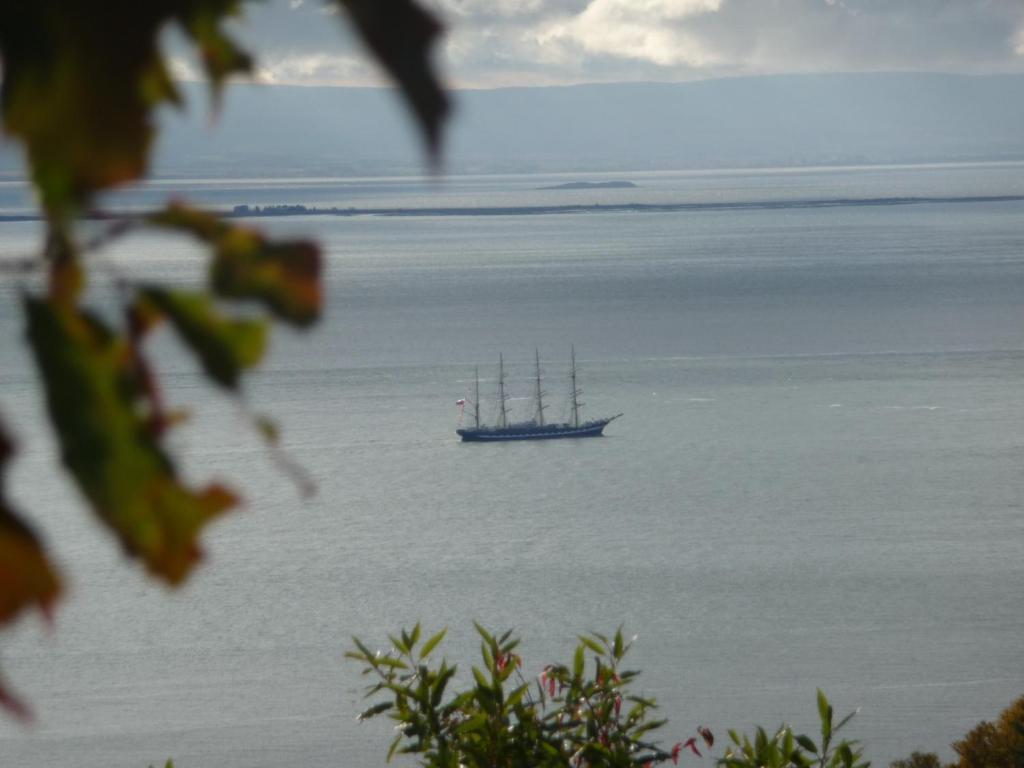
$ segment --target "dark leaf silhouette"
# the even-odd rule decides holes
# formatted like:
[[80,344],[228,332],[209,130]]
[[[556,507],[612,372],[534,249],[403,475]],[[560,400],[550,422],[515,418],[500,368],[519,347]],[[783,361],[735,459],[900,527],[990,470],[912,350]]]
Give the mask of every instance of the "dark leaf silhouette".
[[438,21],[411,0],[336,0],[348,13],[368,47],[399,85],[418,120],[431,153],[436,156],[440,146],[441,127],[450,107],[448,99],[430,63],[430,48],[443,29]]
[[236,503],[234,495],[216,484],[197,492],[180,484],[173,465],[150,431],[140,396],[142,390],[132,376],[127,343],[113,333],[96,318],[77,309],[27,297],[28,338],[42,376],[50,416],[58,437],[63,462],[99,517],[116,533],[127,553],[141,558],[151,572],[173,584],[183,580],[201,554],[196,537],[207,522]]
[[179,100],[158,46],[158,36],[167,22],[177,21],[198,44],[207,69],[216,85],[229,73],[248,69],[249,60],[220,30],[220,19],[236,10],[234,0],[162,0],[158,2],[112,2],[101,8],[85,0],[35,0],[0,4],[0,55],[3,61],[3,118],[6,131],[24,141],[35,182],[41,193],[44,206],[52,218],[64,219],[87,205],[91,192],[141,177],[145,170],[154,128],[152,110],[162,102]]
[[257,230],[228,224],[214,215],[179,204],[174,204],[149,219],[153,224],[188,232],[213,246],[214,255],[211,267],[211,281],[214,292],[224,298],[258,300],[281,319],[299,326],[308,326],[318,319],[322,301],[320,280],[321,262],[319,248],[310,241],[269,241]]

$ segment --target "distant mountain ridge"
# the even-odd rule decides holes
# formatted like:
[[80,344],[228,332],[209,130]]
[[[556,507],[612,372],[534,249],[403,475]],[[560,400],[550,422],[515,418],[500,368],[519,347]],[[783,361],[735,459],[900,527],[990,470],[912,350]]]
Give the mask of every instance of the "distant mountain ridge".
[[[673,83],[634,83],[460,91],[455,93],[457,109],[446,146],[445,171],[453,173],[575,172],[966,161],[1024,159],[1024,75],[879,74],[776,75]],[[155,165],[156,173],[179,176],[301,176],[417,174],[424,170],[421,148],[402,106],[387,89],[232,85],[220,119],[211,129],[204,89],[199,85],[186,87],[191,113],[186,120],[167,110]],[[9,145],[0,152],[0,171],[18,167],[18,156]]]

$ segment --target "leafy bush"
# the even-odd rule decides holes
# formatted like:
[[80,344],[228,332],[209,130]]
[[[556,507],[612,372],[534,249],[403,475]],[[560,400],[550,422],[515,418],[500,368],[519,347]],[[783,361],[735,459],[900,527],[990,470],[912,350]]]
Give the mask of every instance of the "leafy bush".
[[844,739],[833,745],[836,734],[855,716],[856,711],[845,716],[838,724],[834,724],[833,709],[822,690],[817,691],[817,703],[821,727],[820,747],[807,735],[795,735],[789,725],[781,725],[770,738],[762,727],[757,727],[753,739],[730,729],[729,734],[731,742],[719,764],[723,768],[809,768],[814,765],[823,768],[868,768],[870,763],[862,760],[858,742]]
[[940,760],[935,753],[923,753],[915,751],[911,754],[909,758],[893,761],[890,764],[889,768],[943,768]]
[[[472,667],[472,684],[462,690],[450,691],[458,669],[444,660],[432,664],[431,655],[446,636],[443,630],[421,643],[420,624],[391,638],[392,650],[376,653],[356,637],[354,649],[345,655],[363,665],[363,674],[373,678],[365,697],[379,700],[359,717],[364,720],[385,714],[395,721],[397,733],[387,753],[388,761],[396,754],[414,754],[424,768],[569,768],[633,768],[678,760],[684,748],[700,756],[696,735],[665,750],[650,738],[667,721],[651,718],[657,702],[629,690],[639,672],[625,670],[620,666],[630,647],[619,630],[610,638],[597,633],[581,635],[569,665],[547,665],[535,678],[524,677],[521,657],[515,652],[520,642],[510,631],[497,637],[476,624],[481,640],[481,665]],[[714,741],[711,731],[702,727],[697,731],[709,748]]]
[[957,768],[1024,768],[1024,696],[1021,696],[1003,711],[997,722],[982,721],[961,740],[952,745],[959,757]]

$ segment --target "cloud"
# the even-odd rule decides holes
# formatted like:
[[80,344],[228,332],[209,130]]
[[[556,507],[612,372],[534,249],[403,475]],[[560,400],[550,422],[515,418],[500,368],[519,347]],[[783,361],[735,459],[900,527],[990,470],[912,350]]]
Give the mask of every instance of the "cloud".
[[575,43],[591,54],[607,55],[649,62],[662,67],[681,65],[697,68],[711,66],[718,62],[716,55],[685,27],[685,21],[697,15],[718,12],[722,0],[641,0],[635,3],[628,0],[593,0],[580,14],[566,22],[555,22],[540,36],[544,42],[556,44]]
[[[446,21],[448,30],[436,58],[450,80],[459,87],[475,87],[633,80],[678,80],[767,73],[903,70],[977,73],[1024,72],[1024,3],[1019,0],[421,0]],[[315,84],[379,84],[380,75],[345,25],[324,15],[331,6],[317,0],[272,0],[246,6],[248,21],[237,26],[237,34],[258,54],[261,80]]]
[[255,77],[256,81],[271,84],[293,84],[303,85],[322,84],[345,85],[380,85],[384,82],[364,57],[352,54],[309,53],[311,54],[288,54],[268,57],[260,61]]

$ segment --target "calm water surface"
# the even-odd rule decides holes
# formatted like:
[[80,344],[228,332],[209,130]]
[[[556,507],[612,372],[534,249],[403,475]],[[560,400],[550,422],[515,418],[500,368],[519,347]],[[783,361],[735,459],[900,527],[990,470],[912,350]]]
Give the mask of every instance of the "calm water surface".
[[[815,687],[825,688],[839,710],[862,709],[852,728],[877,766],[918,749],[937,751],[1024,692],[1020,652],[1024,626],[1024,202],[526,216],[303,218],[262,222],[281,234],[312,233],[327,247],[329,302],[324,322],[310,334],[279,333],[270,358],[246,394],[251,407],[279,417],[289,451],[318,482],[317,498],[304,502],[276,468],[233,405],[210,391],[171,340],[159,340],[169,397],[197,414],[172,440],[196,483],[217,476],[245,490],[249,504],[207,535],[209,560],[185,589],[171,594],[147,581],[88,516],[55,468],[35,380],[21,345],[17,278],[0,277],[0,401],[24,448],[9,476],[18,505],[37,519],[72,585],[52,632],[31,618],[0,638],[3,675],[35,703],[39,723],[26,730],[0,720],[0,765],[90,768],[156,765],[171,755],[182,768],[382,766],[389,734],[386,724],[357,724],[361,678],[341,656],[355,633],[376,646],[403,624],[449,625],[448,656],[459,660],[476,651],[470,620],[521,632],[527,670],[569,657],[577,631],[625,629],[638,636],[633,657],[644,689],[662,703],[670,743],[702,723],[718,731],[786,721],[812,728]],[[561,177],[483,177],[447,180],[439,189],[408,180],[167,183],[123,199],[144,206],[169,190],[221,205],[289,203],[419,207],[607,202],[681,202],[1019,194],[1024,187],[1020,165],[630,176],[638,190],[536,192]],[[569,343],[575,342],[589,415],[626,412],[604,439],[482,446],[455,442],[456,408],[478,363],[489,395],[499,350],[511,361],[510,384],[525,414],[534,345],[541,349],[554,414],[562,408]],[[202,275],[202,256],[187,240],[139,235],[108,254],[119,272],[192,284]],[[37,224],[0,224],[2,256],[31,252]],[[0,185],[0,210],[25,206],[22,188]]]

